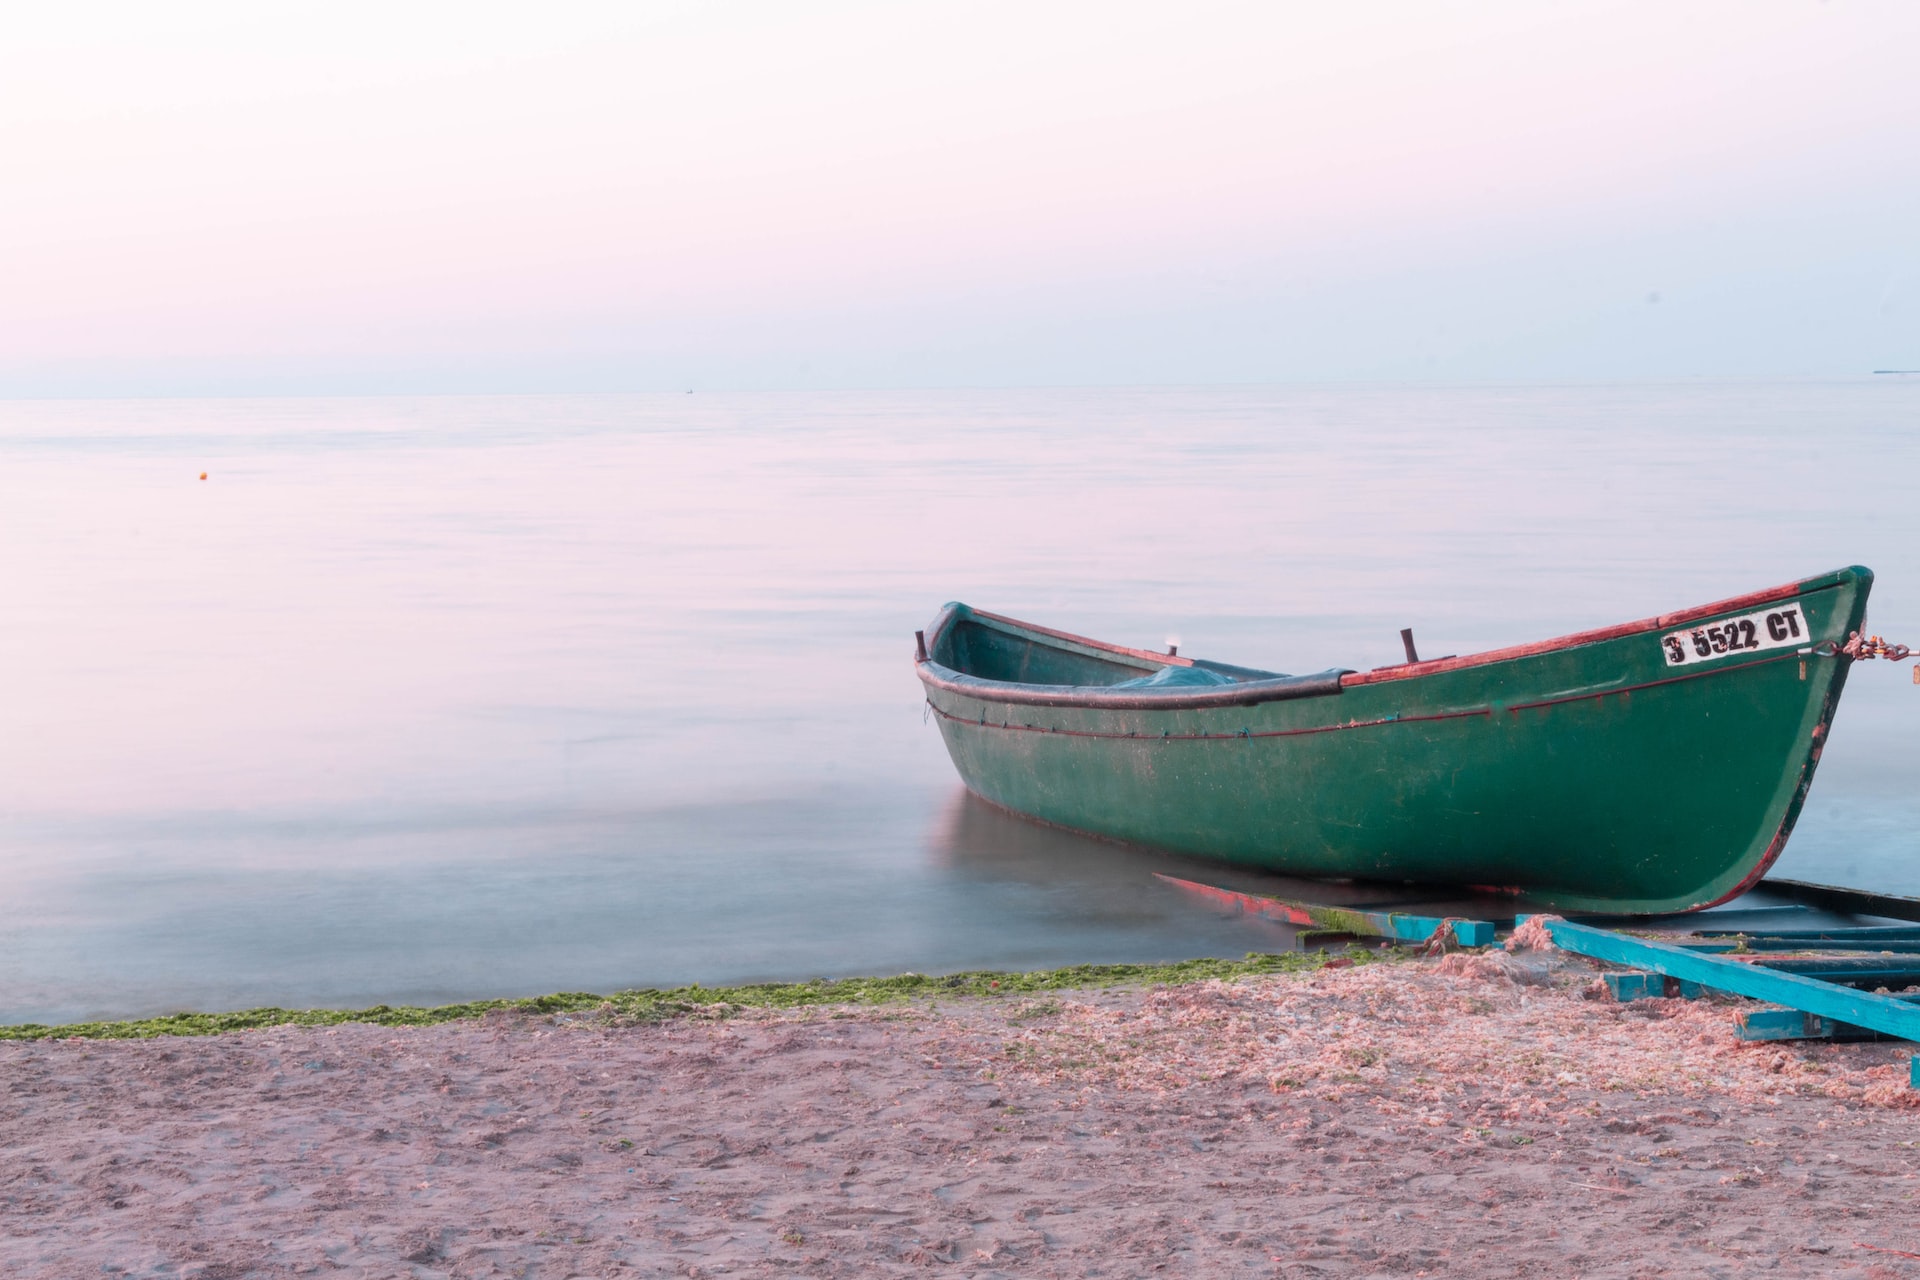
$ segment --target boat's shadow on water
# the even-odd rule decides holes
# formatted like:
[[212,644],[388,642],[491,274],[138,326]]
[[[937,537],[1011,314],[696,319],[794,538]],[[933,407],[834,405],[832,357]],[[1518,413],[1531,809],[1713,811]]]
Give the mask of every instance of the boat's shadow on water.
[[[1336,905],[1391,904],[1404,909],[1475,918],[1504,918],[1528,907],[1514,897],[1475,893],[1455,887],[1360,881],[1333,881],[1290,877],[1158,849],[1107,841],[1023,818],[963,790],[955,790],[927,841],[930,853],[950,874],[972,881],[1020,886],[1075,900],[1082,911],[1117,922],[1124,919],[1159,920],[1181,915],[1235,916],[1238,910],[1202,901],[1157,877],[1163,876],[1251,893]],[[1258,921],[1277,946],[1290,946],[1296,930],[1276,922]]]

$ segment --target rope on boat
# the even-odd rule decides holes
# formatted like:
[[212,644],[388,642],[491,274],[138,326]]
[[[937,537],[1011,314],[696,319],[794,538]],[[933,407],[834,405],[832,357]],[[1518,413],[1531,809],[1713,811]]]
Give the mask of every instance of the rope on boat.
[[[1894,662],[1920,657],[1920,653],[1914,647],[1890,642],[1877,635],[1864,635],[1860,632],[1851,632],[1845,645],[1835,645],[1829,641],[1825,647],[1830,653],[1857,661],[1877,658]],[[1912,670],[1914,685],[1920,685],[1920,660]],[[1823,646],[1816,646],[1815,652],[1820,652]]]

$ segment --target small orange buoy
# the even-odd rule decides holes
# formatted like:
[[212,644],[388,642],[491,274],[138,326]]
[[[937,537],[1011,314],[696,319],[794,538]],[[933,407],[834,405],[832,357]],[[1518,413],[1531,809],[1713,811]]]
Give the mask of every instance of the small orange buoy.
[[201,472],[199,475],[199,479],[204,482],[208,477],[207,472]]

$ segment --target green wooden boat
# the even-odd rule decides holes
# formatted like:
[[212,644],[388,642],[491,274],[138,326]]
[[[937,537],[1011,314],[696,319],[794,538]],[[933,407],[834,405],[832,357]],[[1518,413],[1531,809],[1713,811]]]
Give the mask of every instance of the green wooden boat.
[[1873,574],[1859,566],[1701,607],[1515,648],[1374,669],[1286,675],[1107,644],[950,603],[922,635],[916,668],[956,768],[973,793],[1016,813],[1081,832],[1305,876],[1404,881],[1511,890],[1558,909],[1631,914],[1703,909],[1755,884],[1781,852],[1805,798],[1851,662],[1839,649],[1861,627]]

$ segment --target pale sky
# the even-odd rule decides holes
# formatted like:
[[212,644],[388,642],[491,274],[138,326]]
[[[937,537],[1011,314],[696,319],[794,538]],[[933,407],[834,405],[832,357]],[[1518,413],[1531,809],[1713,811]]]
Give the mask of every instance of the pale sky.
[[1909,0],[1335,4],[815,0],[811,3],[183,3],[20,5],[0,35],[0,395],[609,390],[1815,375],[1920,367],[1920,7]]

